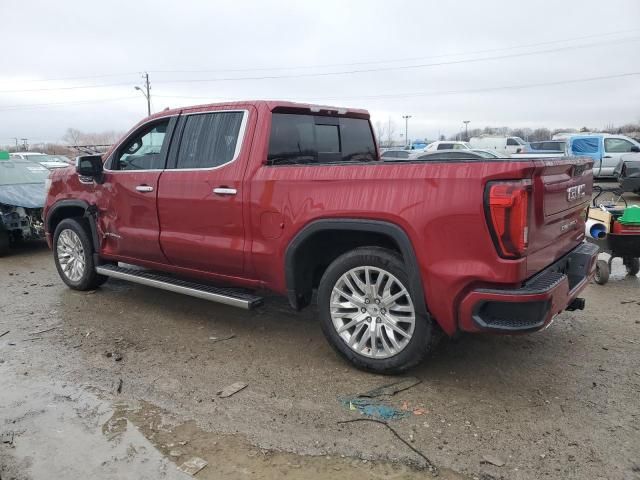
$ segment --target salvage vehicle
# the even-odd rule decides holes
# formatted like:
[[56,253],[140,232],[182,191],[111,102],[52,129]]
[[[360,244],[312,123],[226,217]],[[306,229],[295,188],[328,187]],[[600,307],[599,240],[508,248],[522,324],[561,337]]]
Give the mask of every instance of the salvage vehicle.
[[66,157],[62,155],[50,155],[32,152],[21,152],[19,153],[12,153],[10,158],[29,160],[38,164],[50,170],[57,168],[66,168],[73,163]]
[[25,240],[44,238],[44,227],[42,219],[42,213],[45,197],[45,185],[48,178],[49,172],[46,168],[27,160],[5,158],[0,160],[0,256],[7,255],[12,244]]
[[576,134],[568,138],[568,154],[571,155],[591,157],[594,161],[594,175],[596,178],[607,177],[615,177],[615,170],[622,156],[633,151],[640,148],[640,143],[630,138],[623,135],[603,134]]
[[631,150],[632,153],[627,154],[620,157],[620,160],[614,171],[614,175],[617,177],[620,187],[623,192],[632,192],[640,195],[640,147],[633,146]]
[[111,277],[249,309],[263,302],[255,291],[268,290],[285,296],[296,311],[309,305],[316,290],[321,328],[335,350],[359,368],[395,374],[417,364],[433,347],[442,332],[452,336],[462,332],[524,333],[543,329],[563,310],[583,309],[584,300],[578,297],[593,275],[598,248],[584,242],[584,211],[592,192],[592,159],[576,158],[509,160],[476,158],[427,162],[418,160],[381,162],[367,111],[275,101],[252,101],[199,106],[163,111],[141,121],[104,156],[79,156],[76,169],[53,170],[44,213],[46,234],[60,278],[72,289],[92,290]]

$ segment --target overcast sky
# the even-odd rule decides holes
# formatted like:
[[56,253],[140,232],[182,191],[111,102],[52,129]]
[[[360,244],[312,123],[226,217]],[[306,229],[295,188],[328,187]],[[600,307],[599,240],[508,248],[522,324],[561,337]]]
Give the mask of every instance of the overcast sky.
[[58,141],[69,126],[85,131],[126,130],[146,114],[146,102],[134,86],[141,84],[140,72],[150,72],[154,110],[228,99],[286,99],[369,109],[375,122],[393,120],[398,134],[404,131],[403,113],[411,115],[408,135],[412,138],[455,133],[467,119],[470,127],[493,126],[601,127],[640,121],[640,0],[514,1],[339,0],[295,1],[178,1],[0,0],[1,35],[0,104],[0,144],[12,143],[12,136],[34,141]]

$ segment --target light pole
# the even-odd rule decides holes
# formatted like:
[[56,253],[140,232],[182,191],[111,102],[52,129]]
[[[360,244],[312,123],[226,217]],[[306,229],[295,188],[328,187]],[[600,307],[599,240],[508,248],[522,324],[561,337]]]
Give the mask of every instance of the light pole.
[[145,72],[143,76],[142,76],[145,81],[144,89],[138,86],[133,87],[142,93],[145,98],[146,98],[147,102],[147,106],[148,116],[152,115],[151,114],[150,88],[149,75]]
[[470,120],[464,120],[463,122],[465,125],[465,141],[469,141],[468,129],[468,125],[470,122]]
[[405,147],[408,146],[409,137],[408,136],[408,121],[411,117],[411,115],[403,115],[402,118],[405,119]]

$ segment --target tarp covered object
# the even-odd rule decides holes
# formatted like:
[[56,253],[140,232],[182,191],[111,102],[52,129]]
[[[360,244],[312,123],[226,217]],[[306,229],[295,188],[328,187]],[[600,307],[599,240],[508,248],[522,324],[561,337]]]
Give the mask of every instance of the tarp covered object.
[[45,200],[45,185],[41,183],[35,184],[7,185],[0,186],[0,204],[2,204],[27,208],[43,208]]

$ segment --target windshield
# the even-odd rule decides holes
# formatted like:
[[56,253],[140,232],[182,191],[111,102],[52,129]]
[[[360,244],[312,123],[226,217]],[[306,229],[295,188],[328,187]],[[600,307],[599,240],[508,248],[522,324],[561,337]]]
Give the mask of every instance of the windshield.
[[0,186],[27,184],[43,184],[48,177],[49,171],[40,165],[29,162],[0,161]]
[[31,161],[42,162],[62,162],[68,164],[71,162],[67,157],[60,155],[26,155],[26,158]]

